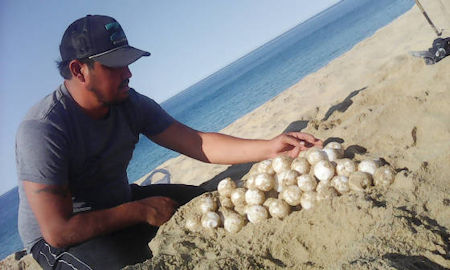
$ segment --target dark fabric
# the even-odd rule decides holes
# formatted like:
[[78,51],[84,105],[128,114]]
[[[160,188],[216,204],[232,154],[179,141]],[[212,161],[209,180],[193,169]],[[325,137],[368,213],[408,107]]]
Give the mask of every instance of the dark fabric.
[[[32,255],[44,270],[51,269],[119,269],[127,265],[131,265],[142,262],[152,257],[148,244],[156,234],[158,227],[142,223],[102,236],[97,237],[90,240],[74,246],[66,248],[55,248],[51,246],[43,239],[36,243],[31,250]],[[135,184],[130,184],[133,200],[137,200],[154,196],[164,196],[169,197],[178,202],[179,206],[184,205],[192,199],[204,193],[204,189],[196,186],[172,184],[166,184],[143,186],[139,186]]]

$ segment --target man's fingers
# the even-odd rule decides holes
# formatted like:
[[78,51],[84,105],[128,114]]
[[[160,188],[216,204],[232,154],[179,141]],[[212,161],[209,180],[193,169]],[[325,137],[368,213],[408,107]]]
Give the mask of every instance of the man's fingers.
[[[308,133],[298,132],[289,132],[291,133],[286,133],[291,136],[307,142],[305,145],[308,147],[315,146],[322,147],[323,145],[323,144],[322,140],[316,138],[312,135]],[[306,144],[309,143],[310,145]]]

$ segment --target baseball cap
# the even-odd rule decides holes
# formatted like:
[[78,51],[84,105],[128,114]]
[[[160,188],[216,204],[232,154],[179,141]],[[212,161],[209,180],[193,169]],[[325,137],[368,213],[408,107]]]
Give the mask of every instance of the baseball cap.
[[113,17],[98,15],[89,15],[79,19],[72,23],[65,31],[60,44],[60,52],[62,61],[87,58],[97,61],[106,66],[111,67],[119,67],[126,66],[134,62],[143,56],[149,56],[151,53],[130,46],[123,30],[119,23]]

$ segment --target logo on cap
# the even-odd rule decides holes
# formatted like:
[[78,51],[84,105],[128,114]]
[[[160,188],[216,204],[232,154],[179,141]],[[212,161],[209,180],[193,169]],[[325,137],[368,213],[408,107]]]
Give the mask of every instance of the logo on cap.
[[123,30],[118,22],[112,22],[105,25],[105,27],[106,29],[110,35],[110,39],[114,46],[119,46],[126,45],[127,43],[127,39]]

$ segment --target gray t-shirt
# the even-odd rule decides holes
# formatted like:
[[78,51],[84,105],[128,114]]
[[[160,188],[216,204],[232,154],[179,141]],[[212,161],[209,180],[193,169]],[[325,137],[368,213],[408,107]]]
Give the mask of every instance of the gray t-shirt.
[[130,200],[130,192],[126,170],[135,146],[141,133],[148,137],[160,133],[175,121],[155,101],[130,89],[129,98],[123,103],[111,106],[108,116],[104,119],[94,120],[84,113],[73,99],[63,83],[59,88],[45,98],[30,110],[18,128],[16,139],[16,160],[20,201],[18,222],[19,232],[25,247],[29,251],[34,244],[42,238],[38,223],[30,207],[24,192],[22,180],[46,184],[59,185],[68,185],[72,194],[73,208],[74,213],[92,210],[110,208]]

